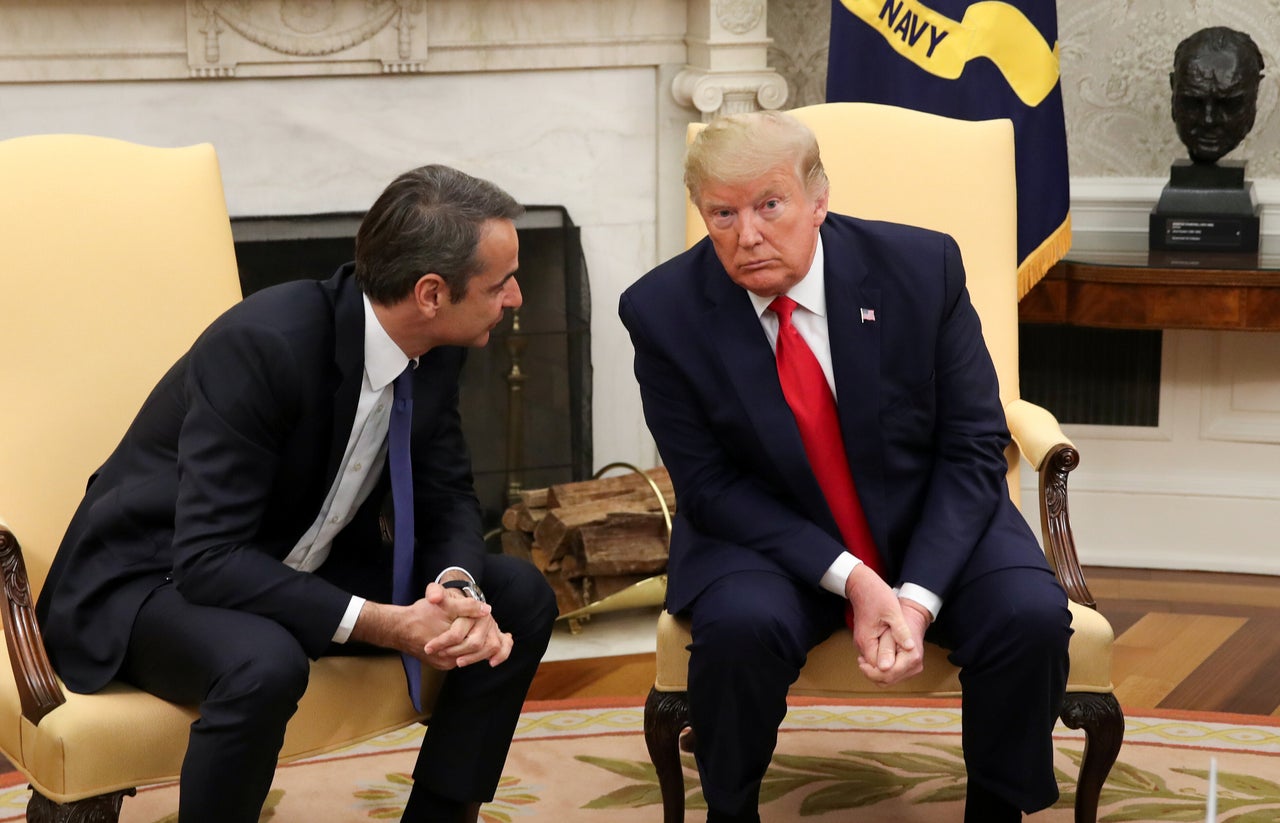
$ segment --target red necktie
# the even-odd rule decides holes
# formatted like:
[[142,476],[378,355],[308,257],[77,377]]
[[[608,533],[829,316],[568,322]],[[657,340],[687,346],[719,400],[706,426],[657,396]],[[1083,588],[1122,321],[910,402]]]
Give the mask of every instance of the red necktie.
[[[836,521],[845,545],[851,553],[883,578],[883,563],[869,530],[850,471],[840,428],[835,399],[818,360],[792,323],[792,314],[797,306],[795,301],[784,295],[775,298],[769,307],[778,316],[779,328],[776,345],[776,360],[782,390],[796,420],[807,457]],[[852,626],[852,614],[846,617]]]

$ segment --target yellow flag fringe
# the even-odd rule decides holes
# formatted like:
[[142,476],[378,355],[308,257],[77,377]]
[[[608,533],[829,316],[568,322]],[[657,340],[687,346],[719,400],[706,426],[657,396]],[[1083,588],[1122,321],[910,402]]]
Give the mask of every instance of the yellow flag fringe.
[[1045,276],[1052,266],[1066,255],[1072,243],[1072,229],[1070,213],[1068,213],[1061,225],[1052,232],[1020,265],[1017,272],[1017,299],[1020,300]]

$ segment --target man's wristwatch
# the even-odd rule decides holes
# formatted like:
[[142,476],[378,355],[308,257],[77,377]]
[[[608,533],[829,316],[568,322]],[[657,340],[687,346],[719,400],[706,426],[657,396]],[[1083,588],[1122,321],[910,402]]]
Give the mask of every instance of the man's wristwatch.
[[454,579],[441,583],[444,588],[451,589],[456,589],[462,592],[466,596],[477,600],[482,603],[488,602],[483,592],[477,584],[471,581]]

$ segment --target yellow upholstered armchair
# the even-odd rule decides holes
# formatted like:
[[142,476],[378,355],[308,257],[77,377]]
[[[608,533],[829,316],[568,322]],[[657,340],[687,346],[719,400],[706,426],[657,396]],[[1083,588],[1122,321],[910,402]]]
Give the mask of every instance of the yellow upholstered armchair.
[[[1013,443],[1009,450],[1009,489],[1017,502],[1021,457],[1038,471],[1043,541],[1046,553],[1070,599],[1074,633],[1070,643],[1071,668],[1062,720],[1066,725],[1086,731],[1086,748],[1078,779],[1075,812],[1076,823],[1096,821],[1099,793],[1121,747],[1124,727],[1122,711],[1114,697],[1110,671],[1113,633],[1085,584],[1075,549],[1067,511],[1067,474],[1077,465],[1078,453],[1050,413],[1019,398],[1018,377],[1016,226],[1013,130],[1009,120],[968,122],[877,104],[837,103],[796,109],[791,112],[816,132],[831,185],[830,209],[836,212],[927,227],[953,235],[962,252],[972,300],[981,318],[985,339],[994,360]],[[645,707],[645,739],[660,780],[666,823],[677,823],[684,818],[685,784],[679,753],[682,732],[688,727],[687,672],[690,636],[687,622],[663,612],[658,623],[656,681]],[[870,683],[858,671],[855,648],[846,632],[839,632],[811,652],[791,694],[840,698],[913,697],[956,697],[961,693],[958,672],[941,648],[927,644],[924,673],[887,690]],[[704,224],[690,203],[686,225],[689,245],[705,235]],[[702,127],[691,125],[690,138]]]
[[[9,665],[0,667],[0,750],[31,782],[28,820],[116,820],[123,798],[139,786],[177,779],[196,712],[116,682],[92,696],[64,690],[45,653],[32,607],[63,533],[90,476],[114,447],[152,386],[212,319],[240,298],[240,286],[217,160],[210,145],[159,150],[103,138],[60,135],[0,140],[0,248],[5,253],[0,285],[0,559],[4,582],[3,626]],[[312,665],[310,685],[288,728],[281,759],[298,759],[367,739],[420,720],[408,698],[398,655],[326,658]],[[349,699],[373,691],[383,699]]]

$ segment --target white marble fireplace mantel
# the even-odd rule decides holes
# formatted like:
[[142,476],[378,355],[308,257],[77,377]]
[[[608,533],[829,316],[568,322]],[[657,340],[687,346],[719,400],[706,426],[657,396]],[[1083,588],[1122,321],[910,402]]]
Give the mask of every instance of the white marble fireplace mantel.
[[766,67],[766,0],[164,0],[7,0],[0,4],[0,138],[55,132],[89,133],[162,146],[212,142],[219,155],[230,213],[263,216],[363,211],[391,178],[413,166],[439,161],[492,180],[527,204],[563,204],[581,232],[591,286],[595,460],[652,465],[657,457],[641,417],[627,337],[615,315],[621,289],[682,245],[683,195],[679,170],[686,124],[720,109],[783,105],[786,84]]

